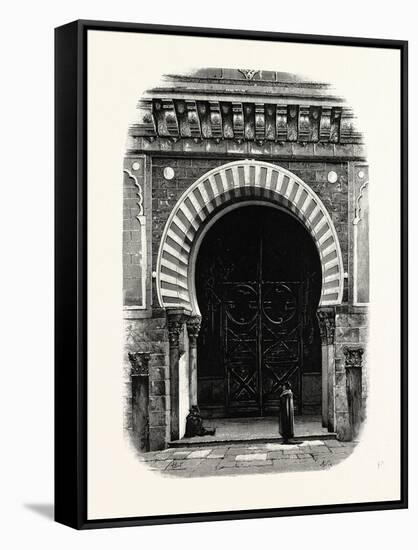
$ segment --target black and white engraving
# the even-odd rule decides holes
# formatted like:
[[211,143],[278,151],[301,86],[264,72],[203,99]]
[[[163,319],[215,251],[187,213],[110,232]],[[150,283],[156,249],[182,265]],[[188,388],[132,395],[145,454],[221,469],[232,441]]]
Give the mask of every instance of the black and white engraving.
[[192,477],[327,469],[336,465],[354,451],[366,419],[368,306],[369,300],[369,172],[362,135],[355,125],[355,113],[329,84],[309,81],[300,76],[271,70],[203,68],[186,75],[167,75],[154,88],[138,99],[138,115],[129,130],[123,169],[123,274],[126,390],[125,425],[139,459],[162,474]]

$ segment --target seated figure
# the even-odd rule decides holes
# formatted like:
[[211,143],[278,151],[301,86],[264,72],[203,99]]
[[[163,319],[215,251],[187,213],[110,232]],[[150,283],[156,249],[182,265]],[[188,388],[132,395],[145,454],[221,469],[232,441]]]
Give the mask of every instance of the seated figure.
[[190,411],[186,419],[186,428],[184,437],[188,438],[196,436],[214,435],[216,430],[217,429],[205,429],[203,425],[203,419],[200,413],[200,411],[197,405],[193,405],[190,409]]

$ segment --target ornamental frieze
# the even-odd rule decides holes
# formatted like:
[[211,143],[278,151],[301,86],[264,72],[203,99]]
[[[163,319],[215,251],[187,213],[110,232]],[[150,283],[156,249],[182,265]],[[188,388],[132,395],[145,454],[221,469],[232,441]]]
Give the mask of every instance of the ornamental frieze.
[[265,142],[291,142],[310,143],[314,142],[331,143],[362,143],[361,134],[355,129],[353,114],[349,108],[338,106],[331,107],[305,104],[286,104],[274,103],[207,100],[153,98],[141,100],[139,106],[139,123],[133,125],[130,130],[131,137],[144,137],[152,141],[158,138],[170,138],[176,141],[183,138],[191,138],[198,142],[204,140],[234,140],[240,143],[243,139],[261,144]]

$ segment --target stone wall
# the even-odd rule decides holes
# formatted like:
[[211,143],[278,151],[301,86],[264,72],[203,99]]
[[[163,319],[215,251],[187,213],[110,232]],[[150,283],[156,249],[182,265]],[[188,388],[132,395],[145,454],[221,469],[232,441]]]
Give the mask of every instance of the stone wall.
[[[124,357],[125,373],[125,390],[126,408],[125,425],[127,429],[132,429],[132,409],[131,405],[132,393],[130,371],[130,364],[128,353],[148,353],[150,357],[149,364],[149,434],[150,450],[163,449],[169,438],[170,390],[169,383],[168,348],[168,335],[165,318],[145,318],[143,319],[133,319],[125,320],[125,353]],[[138,434],[132,434],[134,445]]]
[[[140,211],[138,207],[138,191],[129,175],[124,175],[124,279],[125,305],[130,306],[144,298],[146,307],[139,315],[130,313],[125,320],[126,338],[125,360],[126,386],[126,426],[131,428],[131,385],[128,352],[150,352],[149,397],[149,438],[151,450],[164,448],[170,439],[170,402],[168,340],[165,310],[159,307],[154,280],[150,274],[156,270],[157,258],[162,234],[170,213],[183,192],[208,171],[234,160],[234,156],[200,156],[196,154],[200,144],[193,143],[194,150],[184,151],[184,156],[172,155],[144,155],[144,151],[128,154],[129,167],[137,158],[141,161],[140,177],[137,181],[141,187],[147,231],[147,250],[146,291],[145,296],[135,295],[135,289],[140,285],[142,276],[137,267],[140,256],[138,250],[141,246],[137,216]],[[267,158],[264,151],[263,159],[289,170],[304,181],[320,198],[329,212],[337,232],[343,257],[344,271],[350,272],[351,251],[349,244],[350,217],[353,211],[349,203],[352,167],[354,162],[350,158],[352,146],[319,144],[303,147],[298,144],[283,144],[278,157]],[[349,285],[345,284],[342,306],[337,307],[335,338],[335,428],[341,439],[351,439],[347,399],[344,346],[362,345],[366,349],[367,337],[367,308],[348,306]],[[363,402],[367,394],[367,379],[366,375],[367,357],[366,352],[363,358]],[[170,180],[164,178],[164,168],[169,166],[174,169],[174,178]],[[337,173],[337,180],[335,184],[328,183],[328,174],[331,170]],[[337,146],[341,155],[335,156]],[[299,147],[302,151],[295,151],[295,147]],[[286,150],[291,145],[286,157]]]
[[346,360],[345,348],[360,348],[364,350],[361,369],[362,377],[362,418],[364,421],[366,408],[367,390],[367,353],[368,331],[368,310],[364,307],[341,306],[337,308],[335,330],[335,411],[336,429],[339,439],[344,440],[351,440],[353,435],[350,424],[347,397]]

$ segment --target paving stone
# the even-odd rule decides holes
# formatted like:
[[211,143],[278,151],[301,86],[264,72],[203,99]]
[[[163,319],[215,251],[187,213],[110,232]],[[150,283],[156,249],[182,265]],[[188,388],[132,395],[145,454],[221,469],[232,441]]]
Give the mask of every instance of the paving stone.
[[228,448],[226,452],[226,456],[236,456],[242,454],[253,454],[259,452],[259,449],[248,449],[248,447],[244,447],[240,446],[238,447],[232,446]]
[[320,455],[322,456],[316,455],[317,456],[314,455],[313,457],[315,461],[316,462],[322,467],[326,468],[336,464],[340,462],[340,460],[335,460],[335,458],[331,458],[328,456]]
[[306,454],[308,455],[314,452],[318,447],[314,448],[316,447],[310,448],[312,447],[305,447],[297,450],[296,454]]
[[193,451],[188,455],[187,459],[189,460],[191,459],[204,458],[206,457],[211,453],[212,449],[205,449],[203,450],[199,450]]
[[283,449],[284,445],[280,443],[267,443],[265,446],[266,449],[270,451],[274,451]]
[[325,442],[321,440],[307,440],[309,441],[305,441],[300,445],[301,447],[306,446],[321,446],[325,445]]
[[218,467],[222,462],[222,461],[221,457],[220,459],[210,460],[202,460],[200,464],[193,470],[193,475],[199,476],[200,475],[212,475],[216,474],[216,471]]
[[289,458],[285,458],[283,457],[281,458],[273,459],[273,465],[284,465],[296,462],[295,460]]
[[186,451],[175,451],[172,456],[173,459],[176,460],[181,460],[187,457],[191,452],[192,451],[188,450]]
[[221,469],[228,468],[226,469],[235,468],[236,463],[235,458],[231,459],[223,458],[217,468],[217,469]]
[[202,461],[202,459],[191,459],[187,458],[185,461],[185,468],[190,470],[194,470],[199,466]]
[[193,477],[193,470],[185,469],[170,469],[168,468],[161,473],[164,475],[169,475],[177,478],[181,477],[182,478],[188,478]]
[[348,456],[354,451],[350,448],[344,447],[336,447],[330,449],[331,453],[336,454],[340,454]]
[[326,446],[333,448],[335,447],[336,448],[343,447],[343,445],[340,441],[336,440],[328,440],[325,442]]
[[148,464],[151,468],[152,469],[161,471],[166,470],[169,465],[174,461],[171,460],[156,460],[156,461],[148,463]]
[[224,468],[217,468],[216,471],[215,475],[218,477],[227,476],[231,476],[242,475],[245,473],[247,473],[247,469],[241,468],[235,468],[235,465],[234,467]]
[[331,454],[332,450],[325,446],[322,447],[312,448],[311,449],[310,454]]
[[262,459],[258,459],[256,460],[247,461],[245,460],[241,461],[237,461],[235,464],[237,468],[241,468],[251,467],[258,466],[256,467],[262,466],[262,467],[266,466],[270,466],[274,465],[272,460]]
[[168,469],[173,470],[185,470],[183,469],[191,470],[198,466],[200,464],[201,460],[202,459],[193,459],[189,460],[173,460],[171,464],[172,465],[169,465]]
[[267,458],[270,459],[276,459],[281,458],[285,455],[280,451],[269,451],[267,454]]
[[245,454],[237,455],[236,457],[236,461],[262,461],[267,459],[267,453],[255,453],[251,454]]
[[[287,471],[293,469],[300,471],[305,468],[306,464],[300,460],[294,461],[296,460],[284,459],[276,459],[272,461],[274,469],[278,471]],[[318,467],[316,463],[312,459],[312,464],[315,464],[316,467]]]
[[143,455],[142,456],[142,460],[146,462],[148,462],[156,460],[159,455],[159,453],[157,452],[150,452]]
[[147,464],[153,470],[180,477],[234,475],[268,472],[317,471],[328,469],[338,464],[351,454],[355,447],[355,443],[332,440],[320,441],[315,440],[296,445],[283,445],[279,443],[266,443],[243,445],[232,445],[221,447],[202,447],[169,449],[141,454],[138,458]]
[[226,449],[222,450],[214,449],[207,457],[207,459],[217,459],[224,458],[226,453]]
[[172,452],[168,453],[160,452],[161,453],[156,453],[154,457],[154,460],[158,461],[171,460],[173,459],[173,454]]
[[280,446],[283,450],[287,450],[289,451],[294,450],[299,448],[300,444],[284,444]]
[[317,471],[322,469],[316,462],[312,460],[311,462],[301,462],[289,464],[281,471],[290,472],[300,472],[313,471]]

